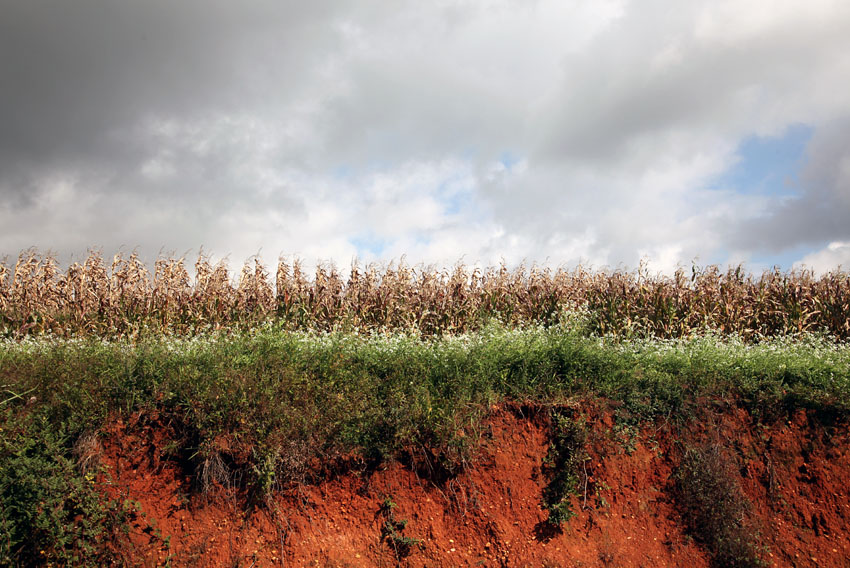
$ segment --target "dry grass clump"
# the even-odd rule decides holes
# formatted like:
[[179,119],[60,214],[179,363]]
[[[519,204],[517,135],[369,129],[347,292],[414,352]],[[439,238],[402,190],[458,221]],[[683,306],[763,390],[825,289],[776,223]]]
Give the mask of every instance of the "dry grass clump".
[[727,567],[750,567],[757,568],[768,565],[760,559],[758,543],[760,533],[750,518],[751,506],[736,480],[734,464],[724,453],[719,444],[688,448],[676,473],[676,484],[678,503],[691,533],[707,545],[712,555],[712,565]]
[[825,332],[842,339],[850,338],[850,274],[838,271],[817,278],[811,271],[768,271],[756,277],[739,267],[723,271],[716,266],[677,271],[674,276],[652,275],[643,267],[635,271],[590,272],[580,267],[574,270],[540,268],[535,266],[470,268],[458,263],[452,270],[392,264],[385,268],[354,265],[347,280],[331,265],[319,265],[310,279],[299,261],[278,263],[274,282],[258,258],[245,264],[235,282],[223,263],[213,264],[202,254],[194,264],[194,280],[183,258],[158,258],[152,275],[136,254],[116,255],[108,266],[100,254],[92,251],[83,264],[74,263],[63,273],[54,257],[29,250],[21,253],[13,267],[0,262],[0,332],[10,337],[49,332],[64,336],[77,334],[134,335],[151,332],[184,334],[230,326],[249,326],[272,319],[294,329],[415,329],[426,335],[472,331],[494,318],[509,326],[557,323],[566,309],[582,305],[589,310],[593,332],[626,336],[682,337],[709,328],[725,333],[736,333],[748,340],[799,332]]

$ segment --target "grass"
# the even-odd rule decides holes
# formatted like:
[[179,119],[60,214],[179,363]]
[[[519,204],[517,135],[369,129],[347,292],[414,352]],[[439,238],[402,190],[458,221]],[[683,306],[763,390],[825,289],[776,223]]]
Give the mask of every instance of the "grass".
[[482,418],[496,401],[517,400],[552,406],[575,398],[596,397],[615,401],[622,420],[636,423],[662,416],[684,416],[690,404],[702,397],[732,398],[764,416],[804,407],[841,416],[850,410],[850,345],[811,333],[752,342],[727,335],[708,334],[682,339],[632,339],[594,335],[591,311],[561,313],[557,324],[511,327],[494,321],[471,333],[431,336],[418,332],[293,331],[278,321],[246,330],[227,329],[189,337],[156,335],[114,340],[41,336],[0,342],[0,565],[28,564],[44,559],[59,563],[102,565],[106,542],[119,530],[128,513],[121,503],[105,502],[91,479],[97,460],[91,460],[92,437],[110,417],[140,412],[169,422],[178,434],[174,453],[201,487],[218,482],[239,483],[259,499],[278,488],[322,477],[316,466],[389,459],[411,448],[428,447],[448,471],[461,469],[472,457]]

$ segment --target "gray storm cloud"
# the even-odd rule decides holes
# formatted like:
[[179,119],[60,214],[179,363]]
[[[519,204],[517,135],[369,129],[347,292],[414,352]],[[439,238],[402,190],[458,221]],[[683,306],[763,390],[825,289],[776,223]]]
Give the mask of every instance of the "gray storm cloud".
[[737,237],[746,247],[778,250],[803,243],[814,245],[826,241],[830,242],[850,240],[850,117],[823,126],[814,135],[808,146],[806,163],[800,175],[800,185],[797,196],[784,199],[769,206],[761,217],[753,221],[749,227],[737,228]]
[[[269,261],[282,252],[346,262],[355,255],[441,262],[459,259],[635,264],[645,254],[661,269],[696,258],[719,262],[806,246],[813,252],[848,237],[847,132],[850,7],[839,1],[639,2],[399,2],[347,2],[105,1],[12,0],[4,3],[0,39],[0,255],[33,246],[81,255],[88,246],[138,248],[145,256],[204,247],[237,260],[260,251]],[[780,135],[788,124],[805,123],[814,129],[796,200],[750,195],[745,188],[711,189],[711,182],[734,164],[738,145],[747,135]]]

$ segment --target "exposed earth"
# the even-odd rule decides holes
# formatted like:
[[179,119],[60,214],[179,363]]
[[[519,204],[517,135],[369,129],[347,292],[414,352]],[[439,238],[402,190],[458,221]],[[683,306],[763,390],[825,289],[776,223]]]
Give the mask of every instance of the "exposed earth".
[[495,407],[484,425],[478,449],[460,472],[449,475],[425,449],[411,449],[406,459],[371,466],[355,460],[319,481],[281,489],[265,500],[250,499],[235,483],[202,491],[192,485],[190,471],[169,453],[174,433],[165,421],[142,414],[127,422],[113,420],[106,433],[100,459],[107,473],[100,479],[108,493],[137,503],[129,534],[118,538],[118,552],[130,566],[549,566],[686,566],[693,568],[718,564],[714,549],[683,508],[677,483],[682,457],[690,446],[709,450],[746,506],[746,525],[766,566],[850,566],[850,437],[848,427],[800,409],[789,419],[761,423],[733,404],[707,403],[697,417],[683,425],[663,419],[637,430],[616,423],[614,410],[595,403],[570,410],[587,425],[586,452],[577,471],[578,485],[570,500],[575,515],[558,528],[548,523],[543,501],[552,428],[549,410],[516,405]]

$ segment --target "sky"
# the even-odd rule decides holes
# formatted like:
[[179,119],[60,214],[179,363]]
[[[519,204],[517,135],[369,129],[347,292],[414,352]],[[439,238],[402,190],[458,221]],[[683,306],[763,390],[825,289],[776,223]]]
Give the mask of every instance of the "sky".
[[0,0],[0,258],[35,246],[66,261],[82,259],[93,246],[109,256],[119,251],[153,259],[162,254],[195,258],[200,250],[238,266],[254,254],[273,264],[280,255],[345,265],[396,260],[442,266],[456,263],[634,268],[642,261],[652,270],[670,272],[678,266],[743,263],[749,269],[808,267],[819,272],[850,266],[850,2],[843,0],[611,0],[347,1],[213,0]]

